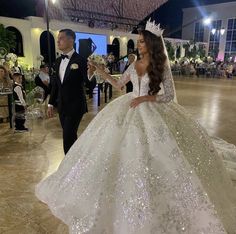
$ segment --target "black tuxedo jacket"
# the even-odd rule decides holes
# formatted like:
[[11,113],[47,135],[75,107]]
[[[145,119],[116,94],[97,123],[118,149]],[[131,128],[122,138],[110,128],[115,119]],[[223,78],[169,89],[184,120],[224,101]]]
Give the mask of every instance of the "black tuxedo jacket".
[[59,114],[64,114],[70,116],[79,116],[87,112],[86,95],[85,97],[84,82],[87,77],[87,63],[85,59],[78,54],[75,51],[70,60],[66,69],[64,79],[62,84],[61,82],[59,72],[60,64],[62,59],[61,57],[56,60],[55,67],[55,76],[52,82],[52,88],[50,96],[49,103],[54,106],[57,106]]

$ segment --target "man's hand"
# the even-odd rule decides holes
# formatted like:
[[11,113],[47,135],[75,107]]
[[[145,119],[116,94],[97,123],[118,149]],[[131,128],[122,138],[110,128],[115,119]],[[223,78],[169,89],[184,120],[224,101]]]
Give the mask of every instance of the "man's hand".
[[92,73],[95,72],[96,68],[94,63],[90,62],[88,62],[87,65],[88,71]]
[[54,113],[53,106],[48,106],[47,113],[48,118],[52,118],[54,115]]

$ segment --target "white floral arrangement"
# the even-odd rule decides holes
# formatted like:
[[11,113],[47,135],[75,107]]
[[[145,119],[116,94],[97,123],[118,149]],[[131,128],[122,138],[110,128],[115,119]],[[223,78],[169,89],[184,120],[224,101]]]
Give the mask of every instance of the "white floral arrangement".
[[[108,68],[105,67],[106,66],[106,62],[104,58],[102,56],[95,54],[93,54],[88,57],[88,61],[91,61],[97,64],[98,65],[104,65],[104,68],[105,66],[104,70],[105,72],[109,73],[109,72]],[[104,82],[104,79],[100,76],[102,75],[98,74],[95,70],[94,74],[96,79],[96,81],[99,85],[100,84]]]
[[35,78],[39,73],[40,72],[39,69],[33,68],[23,68],[24,73],[25,77],[26,80],[30,82],[32,82],[36,79]]
[[99,65],[106,65],[106,62],[102,56],[95,54],[93,54],[88,57],[88,61],[91,61]]
[[184,63],[185,65],[190,63],[190,59],[186,57],[183,57],[179,59],[179,63]]
[[3,65],[5,63],[5,59],[3,58],[1,58],[0,61],[0,65]]
[[210,55],[209,57],[208,55],[207,60],[208,63],[212,63],[213,61],[213,59]]
[[8,53],[6,56],[6,60],[8,61],[12,61],[14,64],[17,60],[17,55],[13,53]]
[[200,64],[204,62],[200,59],[202,58],[198,58],[194,61],[197,62],[199,64]]

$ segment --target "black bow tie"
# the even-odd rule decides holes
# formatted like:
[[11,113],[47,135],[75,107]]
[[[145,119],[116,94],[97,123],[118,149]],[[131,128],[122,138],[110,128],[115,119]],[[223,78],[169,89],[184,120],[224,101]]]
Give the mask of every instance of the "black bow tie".
[[61,58],[64,59],[66,58],[69,59],[69,56],[67,55],[61,54]]

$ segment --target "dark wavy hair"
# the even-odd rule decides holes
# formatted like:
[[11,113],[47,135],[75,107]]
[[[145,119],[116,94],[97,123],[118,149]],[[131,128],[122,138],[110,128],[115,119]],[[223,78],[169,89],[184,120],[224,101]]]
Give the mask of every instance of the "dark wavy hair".
[[163,79],[163,74],[165,67],[165,65],[167,58],[166,54],[164,52],[164,46],[161,37],[159,37],[149,31],[145,30],[144,30],[139,33],[139,34],[143,36],[149,55],[150,59],[150,62],[147,68],[147,72],[149,76],[150,80],[149,85],[150,89],[149,91],[149,95],[153,95],[157,94],[160,90],[160,85]]

